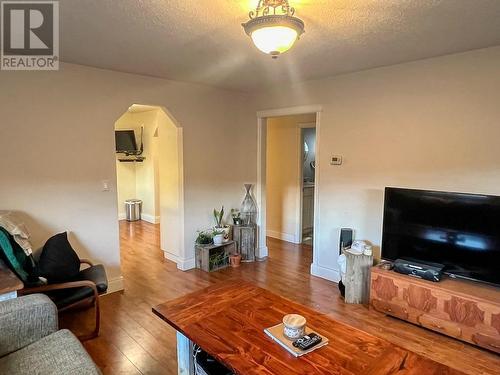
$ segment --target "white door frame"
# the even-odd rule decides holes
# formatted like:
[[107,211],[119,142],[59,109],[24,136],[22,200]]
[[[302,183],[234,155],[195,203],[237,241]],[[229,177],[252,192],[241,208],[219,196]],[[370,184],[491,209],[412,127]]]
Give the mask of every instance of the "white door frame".
[[[320,122],[322,109],[322,105],[307,105],[305,106],[300,106],[258,111],[257,114],[257,133],[258,137],[257,154],[257,179],[256,194],[258,210],[259,214],[257,219],[258,231],[258,236],[257,257],[262,259],[268,257],[268,249],[266,243],[266,153],[267,131],[267,118],[274,117],[316,113],[316,155],[319,155],[320,139]],[[320,225],[319,220],[319,207],[318,190],[320,181],[319,166],[319,161],[317,157],[315,172],[314,205],[313,254],[313,264],[317,264],[317,253],[316,251]]]

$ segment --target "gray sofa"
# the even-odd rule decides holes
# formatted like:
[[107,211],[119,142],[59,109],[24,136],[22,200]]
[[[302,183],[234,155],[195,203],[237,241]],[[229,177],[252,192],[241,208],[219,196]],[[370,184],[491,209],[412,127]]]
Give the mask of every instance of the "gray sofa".
[[0,374],[16,375],[20,374],[61,375],[80,375],[101,374],[99,370],[77,338],[69,330],[58,330],[57,310],[55,305],[47,296],[40,294],[35,294],[0,302]]

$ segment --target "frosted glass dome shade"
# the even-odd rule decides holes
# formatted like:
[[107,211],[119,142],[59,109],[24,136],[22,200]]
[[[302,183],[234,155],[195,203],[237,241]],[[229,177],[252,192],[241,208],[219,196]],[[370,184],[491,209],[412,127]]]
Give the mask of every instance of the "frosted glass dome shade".
[[287,51],[294,45],[298,37],[297,31],[291,28],[284,26],[271,26],[269,27],[264,27],[256,30],[251,33],[251,37],[256,47],[263,52],[267,54],[278,55]]

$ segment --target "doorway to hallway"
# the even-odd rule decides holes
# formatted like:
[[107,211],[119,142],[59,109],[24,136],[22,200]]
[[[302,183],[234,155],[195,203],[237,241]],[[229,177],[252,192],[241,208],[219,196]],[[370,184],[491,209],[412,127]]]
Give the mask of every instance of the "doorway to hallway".
[[270,237],[297,244],[303,243],[313,247],[314,220],[315,174],[316,127],[316,113],[273,117],[266,118],[266,234]]
[[[138,199],[142,201],[142,209],[141,220],[153,224],[159,225],[160,241],[160,246],[164,253],[165,257],[176,262],[184,246],[184,237],[183,226],[184,222],[183,171],[183,147],[182,130],[164,107],[150,105],[134,104],[115,122],[118,220],[125,220],[125,201],[131,199]],[[128,134],[129,142],[122,142],[119,138]]]

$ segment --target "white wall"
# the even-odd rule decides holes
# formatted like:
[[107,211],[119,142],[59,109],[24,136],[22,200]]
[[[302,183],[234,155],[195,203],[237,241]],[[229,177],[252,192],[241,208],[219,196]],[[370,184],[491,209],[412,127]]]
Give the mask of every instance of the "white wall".
[[[266,93],[260,93],[257,97],[256,110],[316,104],[322,105],[319,135],[319,154],[315,160],[319,171],[319,208],[320,235],[315,244],[313,273],[331,279],[337,279],[338,229],[342,227],[353,227],[356,231],[356,238],[370,240],[376,247],[380,246],[384,187],[391,186],[484,193],[500,195],[500,49],[496,47],[338,76],[327,80],[312,81]],[[332,154],[344,156],[344,163],[340,166],[331,166],[329,161]]]
[[267,146],[266,190],[267,235],[287,241],[296,243],[300,242],[300,201],[301,187],[299,174],[300,170],[301,156],[300,133],[299,124],[315,122],[315,114],[275,117],[267,119]]
[[[71,240],[80,255],[105,264],[111,280],[119,279],[120,275],[116,187],[116,167],[114,147],[114,123],[133,103],[142,103],[167,107],[183,129],[185,155],[184,160],[185,213],[186,217],[185,247],[179,250],[179,260],[183,267],[194,264],[193,245],[197,229],[211,225],[211,210],[223,204],[227,207],[239,207],[243,194],[242,183],[255,180],[256,138],[255,128],[251,125],[254,114],[246,105],[248,99],[245,95],[198,85],[183,83],[68,64],[61,64],[61,70],[53,72],[0,71],[0,148],[4,156],[0,159],[2,178],[0,186],[0,207],[23,212],[33,236],[36,247],[42,245],[50,235],[65,230],[71,231]],[[102,180],[110,180],[112,191],[102,192]]]

